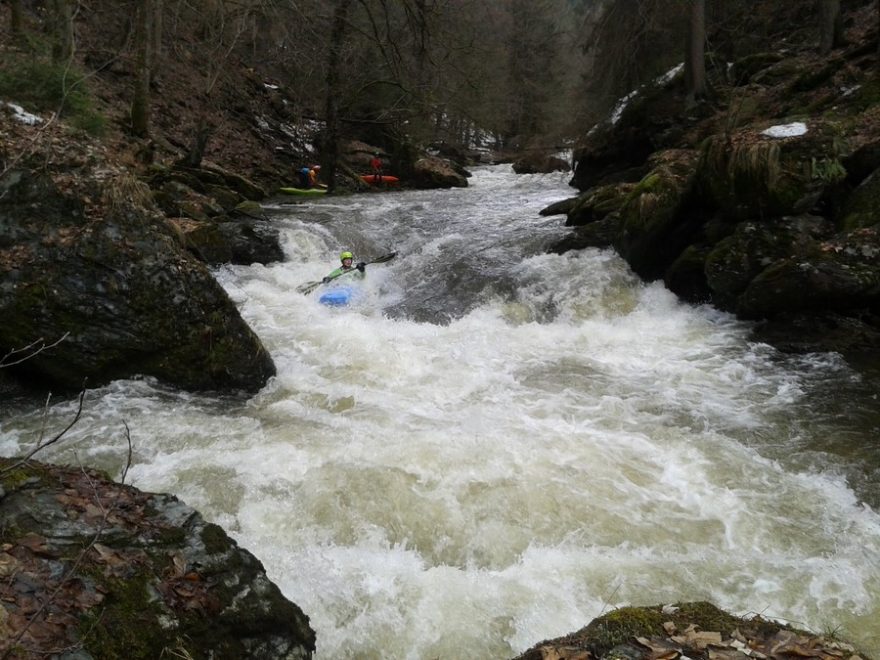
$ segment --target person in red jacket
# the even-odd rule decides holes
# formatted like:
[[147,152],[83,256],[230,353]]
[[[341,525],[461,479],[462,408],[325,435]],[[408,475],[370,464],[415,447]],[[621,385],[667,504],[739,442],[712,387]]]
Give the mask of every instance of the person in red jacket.
[[378,185],[382,183],[383,168],[383,164],[381,158],[377,152],[373,157],[370,162],[371,171],[374,176],[373,180],[374,184]]

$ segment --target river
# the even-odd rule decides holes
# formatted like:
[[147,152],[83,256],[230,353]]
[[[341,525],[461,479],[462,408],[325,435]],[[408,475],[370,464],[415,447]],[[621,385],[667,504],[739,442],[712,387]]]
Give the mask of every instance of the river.
[[[468,189],[367,194],[267,207],[282,234],[287,259],[279,264],[220,268],[218,278],[273,356],[279,375],[249,399],[177,393],[146,379],[116,382],[87,394],[83,417],[60,448],[40,455],[45,460],[87,463],[120,474],[125,451],[123,420],[130,426],[135,458],[128,480],[140,489],[174,493],[225,529],[262,560],[271,579],[311,617],[321,658],[509,658],[543,639],[573,632],[613,606],[707,599],[734,613],[778,617],[818,632],[834,631],[877,656],[880,652],[880,468],[878,380],[854,372],[836,355],[787,356],[749,340],[749,326],[715,309],[682,304],[659,283],[644,283],[610,250],[546,255],[546,245],[564,234],[561,217],[539,217],[538,210],[573,193],[563,175],[514,175],[508,166],[477,168]],[[296,286],[327,274],[344,248],[367,260],[397,250],[396,259],[368,267],[362,295],[352,308],[332,309],[296,292]],[[0,424],[0,453],[12,456],[33,444],[41,428],[62,429],[76,405],[64,400],[43,411],[22,410]]]

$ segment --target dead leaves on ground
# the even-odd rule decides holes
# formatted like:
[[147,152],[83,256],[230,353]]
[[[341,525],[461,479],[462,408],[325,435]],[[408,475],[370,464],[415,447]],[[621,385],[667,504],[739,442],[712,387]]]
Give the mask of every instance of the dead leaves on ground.
[[[641,652],[621,654],[621,657],[644,660],[743,660],[750,658],[757,660],[862,660],[851,645],[820,636],[813,636],[783,629],[764,635],[755,633],[747,634],[737,629],[727,639],[718,631],[704,631],[692,624],[680,630],[673,621],[669,621],[663,624],[667,637],[634,637],[632,650]],[[557,645],[540,647],[541,660],[599,660],[581,646]]]

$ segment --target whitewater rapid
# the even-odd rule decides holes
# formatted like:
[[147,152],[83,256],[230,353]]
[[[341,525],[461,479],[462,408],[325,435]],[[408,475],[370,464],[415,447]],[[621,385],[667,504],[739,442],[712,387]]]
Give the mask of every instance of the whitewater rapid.
[[[83,416],[62,447],[40,458],[96,465],[119,475],[125,454],[123,419],[130,426],[135,454],[128,480],[140,489],[173,493],[222,526],[263,562],[269,575],[312,619],[320,658],[508,658],[547,638],[573,632],[613,606],[707,599],[737,614],[757,612],[821,632],[834,630],[876,656],[880,649],[880,535],[878,454],[863,448],[877,434],[876,390],[835,355],[787,357],[749,339],[748,326],[715,309],[682,304],[659,283],[643,284],[611,250],[548,255],[545,247],[565,233],[560,217],[539,217],[538,210],[573,193],[562,175],[515,176],[507,165],[478,169],[466,190],[379,193],[267,206],[282,235],[286,258],[281,264],[221,268],[216,275],[271,354],[279,375],[250,399],[180,393],[148,380],[120,381],[88,393]],[[366,260],[397,250],[388,264],[368,266],[364,294],[352,309],[327,309],[295,289],[330,272],[343,248]],[[76,404],[61,401],[46,412],[23,410],[0,423],[0,453],[11,456],[31,445],[42,427],[64,427]]]

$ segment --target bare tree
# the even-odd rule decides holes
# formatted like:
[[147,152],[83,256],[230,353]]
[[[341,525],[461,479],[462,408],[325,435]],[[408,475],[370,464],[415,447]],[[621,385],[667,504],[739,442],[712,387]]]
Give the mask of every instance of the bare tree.
[[820,4],[820,52],[827,53],[833,49],[844,44],[842,17],[840,9],[840,0],[818,0]]
[[338,100],[340,84],[340,74],[341,54],[347,30],[349,12],[352,4],[352,0],[337,0],[334,10],[330,37],[328,47],[328,54],[326,80],[325,119],[326,126],[323,149],[323,173],[328,184],[328,192],[333,192],[335,185],[335,179],[339,150],[339,113]]
[[10,7],[10,29],[13,36],[16,37],[21,36],[23,32],[23,11],[22,0],[6,0]]
[[133,134],[139,137],[145,137],[149,135],[151,114],[150,107],[151,99],[150,88],[153,64],[153,53],[155,46],[155,22],[157,18],[157,10],[158,0],[139,0],[137,7],[135,19],[135,67],[134,86],[131,109],[131,126]]
[[697,99],[705,97],[707,90],[705,62],[705,42],[706,36],[705,13],[705,0],[690,0],[690,16],[685,63],[685,75],[687,90],[687,102],[689,106],[694,104]]
[[51,30],[52,42],[52,58],[54,63],[62,63],[67,62],[72,58],[74,50],[74,19],[75,15],[74,0],[49,0],[49,19],[48,24]]

